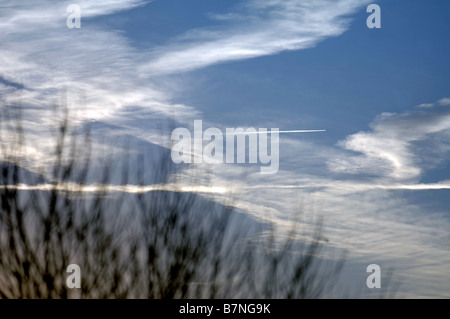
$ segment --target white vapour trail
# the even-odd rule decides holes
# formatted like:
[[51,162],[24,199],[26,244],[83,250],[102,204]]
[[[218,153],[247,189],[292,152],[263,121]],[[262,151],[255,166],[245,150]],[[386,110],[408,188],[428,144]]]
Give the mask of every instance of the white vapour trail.
[[[0,185],[0,188],[7,188],[28,191],[35,190],[48,191],[52,190],[65,191],[69,191],[87,193],[102,191],[133,193],[144,193],[154,191],[195,192],[200,193],[225,194],[233,191],[233,187],[197,185],[195,186],[184,186],[176,184],[159,184],[143,186],[139,185],[101,185],[97,184],[91,185],[84,185],[73,183],[52,184],[46,183],[47,184],[29,185],[24,184],[10,185]],[[331,188],[344,189],[361,192],[372,190],[439,190],[450,189],[450,182],[423,184],[395,184],[391,185],[373,184],[366,184],[334,182],[324,183],[298,185],[261,185],[247,186],[248,189],[295,189],[318,188]]]
[[130,193],[135,194],[157,191],[168,191],[200,193],[226,194],[229,190],[225,187],[197,186],[182,186],[174,184],[160,184],[144,186],[138,185],[102,185],[98,184],[92,185],[84,185],[73,183],[64,183],[55,185],[47,183],[46,184],[30,185],[23,184],[11,185],[0,185],[0,188],[6,188],[27,191],[33,191],[37,190],[42,191],[49,191],[54,190],[61,191],[85,193],[93,193],[101,191]]
[[270,130],[272,131],[264,131],[244,132],[239,132],[225,133],[228,135],[242,135],[261,134],[270,134],[277,133],[281,134],[298,133],[309,133],[326,132],[327,130],[322,129],[319,129],[315,130],[292,130],[276,131]]

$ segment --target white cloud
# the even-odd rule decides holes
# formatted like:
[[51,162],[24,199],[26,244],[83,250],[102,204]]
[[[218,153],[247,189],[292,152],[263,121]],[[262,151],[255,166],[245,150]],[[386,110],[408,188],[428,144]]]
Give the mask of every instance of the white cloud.
[[443,98],[437,102],[439,103],[439,104],[444,106],[449,105],[450,105],[450,98]]
[[[392,178],[396,180],[409,180],[419,178],[422,171],[420,165],[421,155],[413,151],[415,143],[423,142],[431,138],[434,134],[447,132],[450,128],[450,108],[427,107],[428,108],[406,112],[401,114],[391,113],[382,113],[371,125],[371,131],[353,134],[338,144],[346,150],[361,153],[361,155],[350,155],[346,158],[335,160],[330,160],[329,167],[332,171],[344,173],[360,173],[364,171],[371,171],[382,177]],[[445,146],[442,151],[447,151]],[[435,153],[440,151],[436,148]]]
[[219,63],[275,54],[287,50],[296,50],[314,47],[317,43],[327,38],[340,35],[348,29],[349,23],[347,16],[368,2],[364,0],[341,0],[337,1],[321,0],[311,2],[290,0],[278,1],[252,0],[237,13],[228,13],[224,15],[214,15],[215,19],[232,21],[236,24],[219,27],[215,30],[194,30],[188,33],[189,42],[185,43],[181,41],[157,50],[151,60],[144,68],[145,72],[152,75],[176,73],[200,68]]
[[[184,116],[195,111],[191,108],[183,105],[171,103],[171,94],[158,88],[152,79],[143,80],[139,78],[139,65],[142,58],[142,53],[130,46],[127,39],[121,33],[103,28],[92,23],[85,27],[83,23],[81,29],[68,29],[66,25],[66,3],[50,1],[23,1],[19,4],[10,0],[0,14],[0,42],[7,44],[0,48],[0,76],[6,80],[21,84],[26,88],[20,92],[23,105],[36,105],[48,107],[54,103],[61,91],[67,90],[68,104],[83,119],[98,119],[105,120],[114,116],[117,111],[130,106],[138,106],[149,109],[164,116]],[[149,2],[135,0],[119,1],[115,0],[85,1],[76,2],[81,8],[81,19],[85,19],[133,8]]]
[[424,103],[419,105],[416,107],[423,108],[429,108],[434,106],[434,104],[430,103]]
[[[6,94],[5,101],[9,102],[20,99],[22,105],[34,106],[30,113],[35,112],[35,118],[53,122],[55,117],[50,110],[54,104],[61,103],[61,91],[67,96],[69,109],[81,120],[96,120],[120,122],[125,109],[139,107],[141,112],[146,114],[153,113],[152,118],[174,118],[179,121],[188,122],[199,113],[194,108],[172,101],[173,81],[169,86],[162,76],[166,73],[175,73],[216,63],[276,53],[281,51],[307,48],[328,37],[339,35],[347,29],[349,20],[344,17],[366,2],[362,0],[316,1],[312,4],[298,1],[243,1],[236,14],[247,18],[252,17],[251,22],[232,19],[230,23],[215,30],[199,29],[189,31],[173,43],[151,52],[142,51],[132,47],[122,33],[105,29],[91,22],[80,29],[69,30],[66,25],[68,3],[56,2],[48,0],[37,2],[29,0],[18,3],[12,0],[4,2],[0,14],[0,42],[7,44],[0,48],[0,78],[23,85],[24,89]],[[81,8],[82,19],[111,14],[146,4],[151,1],[130,0],[124,1],[113,0],[91,1],[84,0],[76,2]]]
[[[158,143],[157,132],[149,132],[155,121],[170,118],[186,123],[200,115],[193,107],[173,102],[174,86],[187,84],[165,79],[164,73],[182,72],[188,69],[207,66],[214,63],[271,54],[286,50],[307,48],[328,37],[339,35],[347,29],[349,21],[346,16],[367,1],[360,0],[317,1],[313,4],[296,1],[244,1],[234,14],[247,18],[243,20],[229,19],[230,23],[215,30],[199,29],[189,31],[174,42],[151,52],[139,50],[131,46],[123,33],[103,28],[91,20],[89,24],[83,23],[83,19],[106,15],[144,5],[151,1],[125,0],[78,1],[81,11],[82,29],[68,29],[66,25],[66,8],[69,3],[46,0],[38,2],[29,0],[18,3],[12,0],[3,2],[0,14],[0,42],[8,45],[0,46],[0,77],[7,81],[22,85],[23,89],[14,89],[2,83],[3,103],[19,103],[27,107],[26,115],[29,121],[30,133],[36,135],[29,139],[41,141],[38,150],[31,144],[30,149],[36,163],[43,162],[51,144],[46,142],[52,136],[43,128],[57,124],[57,115],[53,110],[54,105],[66,103],[70,110],[70,115],[78,121],[97,120],[115,124],[122,127],[135,136]],[[129,109],[139,113],[144,124],[130,126],[125,118]]]

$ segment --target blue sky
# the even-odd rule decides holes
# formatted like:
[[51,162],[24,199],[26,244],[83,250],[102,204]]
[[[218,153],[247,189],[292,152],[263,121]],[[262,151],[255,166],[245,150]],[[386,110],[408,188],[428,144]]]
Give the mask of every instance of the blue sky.
[[[41,124],[54,125],[53,105],[61,91],[66,91],[74,123],[94,121],[112,125],[107,133],[113,136],[131,135],[145,142],[164,146],[169,134],[161,132],[159,124],[170,119],[188,128],[195,119],[203,119],[205,126],[226,127],[277,127],[281,130],[310,129],[327,129],[326,133],[282,135],[280,147],[280,171],[272,176],[261,176],[254,166],[221,165],[183,169],[178,173],[186,178],[204,169],[213,173],[208,195],[221,200],[221,189],[239,186],[238,208],[254,217],[277,222],[282,230],[287,212],[293,209],[292,197],[313,206],[325,219],[330,248],[350,250],[348,266],[343,275],[354,287],[364,285],[365,265],[376,263],[397,269],[398,279],[403,282],[399,297],[450,297],[449,274],[450,213],[448,209],[450,134],[450,4],[446,1],[379,1],[349,0],[328,1],[274,0],[192,1],[172,0],[81,1],[82,29],[67,29],[65,9],[70,2],[24,1],[22,5],[6,0],[0,2],[0,93],[6,101],[20,100],[28,108],[26,116],[31,143],[27,149],[37,164],[45,166],[51,138]],[[368,29],[366,8],[372,2],[381,6],[382,29]],[[108,146],[96,141],[99,152]]]

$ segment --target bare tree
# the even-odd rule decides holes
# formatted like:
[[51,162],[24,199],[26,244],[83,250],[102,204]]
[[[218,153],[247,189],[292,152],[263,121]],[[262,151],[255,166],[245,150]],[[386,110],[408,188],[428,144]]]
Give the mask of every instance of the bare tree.
[[[125,157],[119,164],[107,160],[93,163],[90,127],[85,127],[81,131],[70,127],[66,112],[55,135],[55,148],[51,158],[51,174],[37,173],[26,169],[26,156],[21,150],[27,138],[21,123],[21,108],[3,105],[0,123],[3,134],[0,138],[2,156],[0,194],[0,298],[283,298],[318,298],[336,277],[343,260],[323,269],[318,254],[322,245],[322,234],[320,224],[308,239],[297,240],[301,230],[294,225],[285,240],[280,240],[270,224],[255,221],[235,211],[231,200],[229,205],[222,205],[206,199],[199,194],[164,190],[131,193],[111,188],[111,176],[120,170],[120,187],[129,184],[131,173],[142,177],[137,186],[151,185],[155,180],[144,180],[144,170],[153,169],[163,183],[172,175],[173,168],[167,155],[162,155],[157,163],[147,161],[142,156],[133,159]],[[81,289],[69,289],[66,284],[66,267],[73,263],[78,264],[82,271]],[[97,173],[94,181],[90,175],[93,170]]]

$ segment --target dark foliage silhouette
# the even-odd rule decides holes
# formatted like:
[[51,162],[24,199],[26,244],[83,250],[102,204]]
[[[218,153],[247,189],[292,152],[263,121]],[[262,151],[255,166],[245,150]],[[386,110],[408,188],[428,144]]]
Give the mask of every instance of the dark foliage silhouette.
[[[132,157],[125,155],[119,162],[92,156],[91,132],[88,126],[81,129],[71,128],[66,111],[55,135],[54,153],[47,155],[52,169],[27,169],[27,157],[24,151],[26,136],[22,123],[20,108],[4,105],[1,112],[1,125],[0,244],[0,298],[318,298],[331,285],[339,272],[343,260],[324,267],[317,256],[323,244],[320,223],[308,240],[296,238],[303,233],[294,223],[286,239],[280,240],[270,223],[256,221],[234,210],[232,196],[228,205],[218,204],[193,192],[170,190],[142,190],[144,186],[152,185],[155,179],[146,181],[144,171],[150,169],[157,173],[159,181],[168,181],[175,171],[167,154],[158,154],[159,161],[150,161],[143,156]],[[82,273],[81,289],[69,289],[66,284],[68,264],[79,264]],[[126,186],[138,178],[133,192],[110,187],[113,176],[120,176],[118,186]]]

